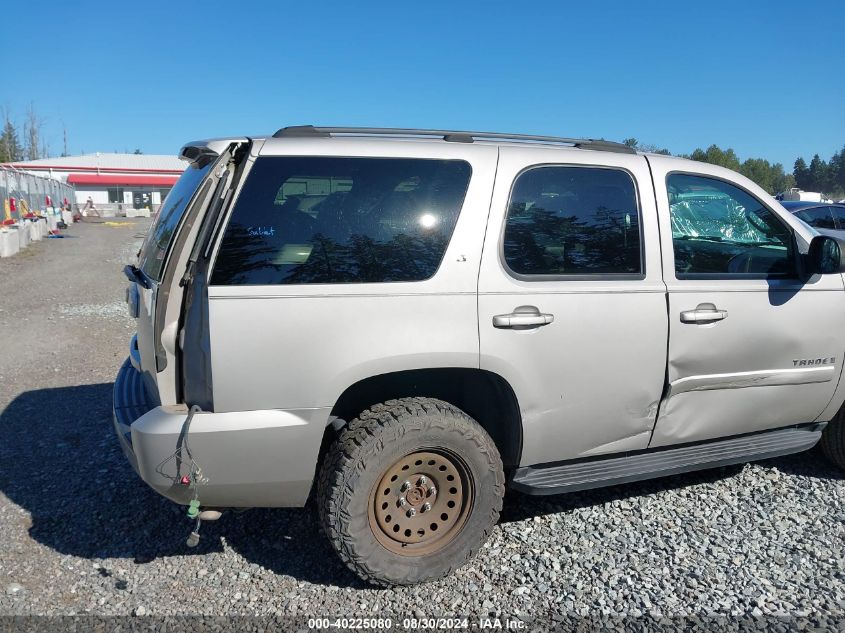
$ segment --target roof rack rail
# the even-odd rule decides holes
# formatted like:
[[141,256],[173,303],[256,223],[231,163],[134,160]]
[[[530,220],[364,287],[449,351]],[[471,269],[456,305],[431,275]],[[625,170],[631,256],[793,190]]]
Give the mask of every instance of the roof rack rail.
[[374,135],[398,137],[439,137],[448,142],[472,143],[476,140],[487,140],[517,142],[528,142],[544,144],[564,144],[579,148],[604,151],[635,154],[636,150],[624,144],[600,139],[589,139],[489,132],[441,130],[402,128],[333,127],[317,127],[309,125],[283,127],[273,134],[273,138],[325,138],[337,135],[368,136]]

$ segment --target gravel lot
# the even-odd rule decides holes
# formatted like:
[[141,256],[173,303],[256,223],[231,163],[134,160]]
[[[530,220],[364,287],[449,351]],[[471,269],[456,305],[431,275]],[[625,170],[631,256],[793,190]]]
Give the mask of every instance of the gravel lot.
[[536,623],[622,616],[633,629],[660,616],[742,616],[784,628],[801,624],[825,627],[845,623],[845,475],[828,466],[817,452],[640,484],[551,498],[507,497],[502,522],[478,558],[450,578],[420,587],[382,590],[367,587],[343,567],[318,531],[311,510],[258,510],[228,515],[203,527],[201,546],[191,551],[183,545],[191,526],[181,509],[156,495],[138,480],[121,455],[110,422],[111,382],[125,356],[134,323],[124,314],[122,265],[131,255],[150,220],[74,225],[65,238],[36,243],[16,258],[0,260],[0,614],[202,615],[259,614],[310,616],[485,616],[491,612]]

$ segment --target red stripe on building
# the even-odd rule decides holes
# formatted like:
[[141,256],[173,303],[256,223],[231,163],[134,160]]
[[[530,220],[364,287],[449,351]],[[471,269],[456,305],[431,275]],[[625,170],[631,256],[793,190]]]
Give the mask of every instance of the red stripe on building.
[[66,181],[70,184],[87,185],[112,185],[135,186],[173,186],[178,179],[178,176],[167,176],[111,175],[85,174],[69,174]]
[[81,172],[87,171],[96,172],[122,172],[145,173],[172,173],[181,174],[183,170],[169,169],[159,169],[137,168],[128,167],[124,168],[100,167],[91,167],[51,165],[31,165],[16,163],[2,163],[3,166],[11,167],[19,170],[30,171],[46,171]]

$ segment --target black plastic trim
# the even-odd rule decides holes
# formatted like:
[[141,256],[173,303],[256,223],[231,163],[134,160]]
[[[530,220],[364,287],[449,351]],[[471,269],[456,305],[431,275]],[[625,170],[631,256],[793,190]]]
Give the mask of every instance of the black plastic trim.
[[811,449],[820,439],[825,423],[779,429],[753,434],[673,447],[655,449],[546,466],[523,467],[516,470],[511,482],[512,489],[531,495],[548,495],[572,492],[700,470],[776,457]]
[[[148,399],[141,374],[131,364],[130,360],[126,358],[116,377],[113,389],[113,413],[118,424],[124,428],[130,427],[132,423],[156,406]],[[125,432],[124,436],[131,445],[131,434]]]

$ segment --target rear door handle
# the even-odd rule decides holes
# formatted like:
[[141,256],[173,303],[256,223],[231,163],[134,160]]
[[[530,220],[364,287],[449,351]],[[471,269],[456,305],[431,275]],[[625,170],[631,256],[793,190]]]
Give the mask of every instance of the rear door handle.
[[701,303],[694,310],[682,311],[680,315],[680,319],[682,323],[686,323],[707,324],[726,319],[728,316],[728,311],[717,309],[715,305],[711,303]]
[[525,329],[543,326],[552,323],[554,319],[553,314],[541,313],[537,307],[533,306],[519,306],[511,313],[507,314],[495,315],[492,320],[494,327],[499,328]]

